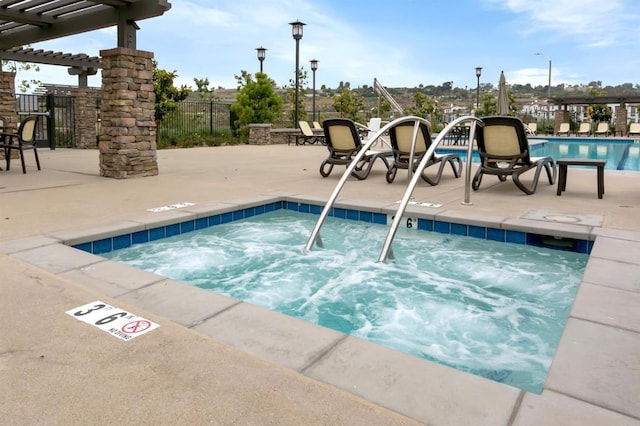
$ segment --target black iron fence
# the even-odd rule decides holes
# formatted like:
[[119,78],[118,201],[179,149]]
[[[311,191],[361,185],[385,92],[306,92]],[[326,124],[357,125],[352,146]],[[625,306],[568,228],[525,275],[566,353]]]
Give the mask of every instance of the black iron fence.
[[[157,130],[161,140],[170,142],[179,141],[186,138],[229,136],[233,134],[235,119],[231,110],[231,104],[223,102],[188,102],[180,102],[175,110],[167,114]],[[30,115],[35,115],[39,117],[36,136],[39,146],[52,148],[61,147],[75,148],[74,109],[73,97],[69,95],[46,95],[22,94],[17,97],[17,111],[20,119]],[[95,107],[99,111],[99,98]]]
[[67,95],[56,95],[50,94],[46,95],[22,94],[17,97],[17,107],[18,117],[21,121],[25,116],[34,115],[39,117],[36,133],[36,139],[39,146],[54,148],[58,147],[74,147],[74,106],[72,97]]
[[199,102],[188,101],[184,102],[180,102],[175,110],[168,113],[159,125],[158,131],[161,140],[178,141],[188,137],[222,136],[231,135],[233,128],[233,121],[230,103],[216,102]]

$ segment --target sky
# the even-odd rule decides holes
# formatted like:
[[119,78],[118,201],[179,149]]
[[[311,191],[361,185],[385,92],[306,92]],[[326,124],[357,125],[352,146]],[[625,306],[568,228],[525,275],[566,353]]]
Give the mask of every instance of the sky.
[[[295,76],[295,44],[289,23],[298,20],[305,23],[303,37],[299,42],[299,64],[308,74],[308,86],[312,85],[311,59],[317,59],[316,87],[336,88],[340,82],[349,82],[352,88],[373,84],[374,77],[386,87],[416,87],[420,85],[440,85],[451,80],[454,87],[475,88],[477,84],[475,67],[482,67],[480,82],[496,85],[503,69],[508,84],[548,85],[550,60],[552,87],[562,83],[573,85],[601,81],[603,86],[627,83],[640,84],[640,10],[637,0],[390,0],[170,0],[172,8],[160,17],[138,21],[137,49],[153,52],[160,68],[177,73],[176,85],[186,85],[195,89],[194,78],[209,80],[211,87],[236,88],[235,76],[245,70],[254,73],[260,70],[255,48],[262,46],[268,49],[263,66],[264,72],[280,86],[287,85]],[[98,56],[101,49],[111,49],[118,43],[114,27],[31,45],[32,48]],[[42,66],[39,73],[19,72],[17,79],[35,78],[46,83],[77,85],[77,77],[68,75],[66,67]],[[100,74],[89,78],[89,85],[100,87]]]

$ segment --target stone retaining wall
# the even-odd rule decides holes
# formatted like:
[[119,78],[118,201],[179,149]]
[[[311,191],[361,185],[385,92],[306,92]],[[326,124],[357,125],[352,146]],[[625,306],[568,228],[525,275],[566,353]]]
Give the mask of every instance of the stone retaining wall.
[[299,129],[286,128],[272,129],[272,124],[266,123],[268,124],[249,124],[249,144],[261,145],[282,144],[295,144],[296,137],[294,136],[302,134]]

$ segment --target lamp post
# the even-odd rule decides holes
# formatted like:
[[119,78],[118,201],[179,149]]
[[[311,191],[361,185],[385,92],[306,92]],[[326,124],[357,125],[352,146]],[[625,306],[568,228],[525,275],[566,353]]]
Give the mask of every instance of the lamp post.
[[479,87],[480,78],[482,70],[482,67],[476,67],[475,70],[476,75],[477,79],[476,102],[476,114],[477,116],[477,111],[479,108],[479,95],[480,85]]
[[[551,79],[552,67],[552,63],[551,59],[548,59],[548,80],[547,101],[547,118],[550,119],[550,117],[551,107],[549,103],[549,99],[551,98]],[[543,53],[537,52],[534,54],[537,56],[544,56]]]
[[296,44],[296,51],[295,74],[295,107],[293,128],[298,128],[298,120],[299,98],[299,41],[303,35],[303,27],[305,24],[299,21],[295,21],[288,24],[292,26],[292,35],[295,40]]
[[313,121],[317,121],[316,118],[316,108],[315,104],[316,94],[316,78],[315,78],[317,67],[318,69],[318,63],[319,61],[315,59],[310,60],[313,78],[312,76],[312,91],[313,89],[312,98],[312,115]]
[[255,49],[257,52],[257,57],[260,63],[260,71],[262,74],[263,70],[263,62],[265,59],[266,55],[266,51],[267,49],[261,46]]

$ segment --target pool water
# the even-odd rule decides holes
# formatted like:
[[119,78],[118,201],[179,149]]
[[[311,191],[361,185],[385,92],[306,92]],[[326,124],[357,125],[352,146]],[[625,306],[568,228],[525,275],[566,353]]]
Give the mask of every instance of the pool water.
[[394,241],[395,262],[376,263],[388,226],[329,217],[322,229],[323,248],[304,253],[303,248],[317,219],[316,215],[280,210],[258,216],[104,254],[108,258],[349,334],[414,355],[536,393],[540,393],[575,296],[588,256],[584,254],[415,230],[401,230]]
[[[605,168],[609,170],[640,171],[640,143],[631,139],[618,139],[620,140],[585,138],[573,138],[569,139],[530,139],[531,155],[535,157],[549,156],[556,160],[564,157],[590,159],[602,159],[606,160]],[[455,152],[460,154],[461,158],[466,159],[466,151],[454,151],[445,147],[436,151],[441,152]],[[474,153],[474,162],[479,162],[478,154]]]

